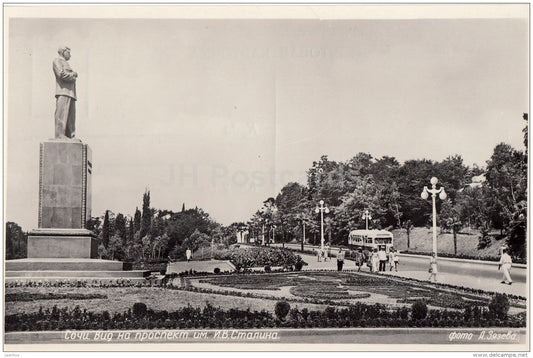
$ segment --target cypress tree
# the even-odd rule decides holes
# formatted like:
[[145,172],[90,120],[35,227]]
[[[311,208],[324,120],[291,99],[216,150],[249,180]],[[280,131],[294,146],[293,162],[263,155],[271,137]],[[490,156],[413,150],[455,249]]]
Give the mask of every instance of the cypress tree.
[[134,233],[138,232],[140,231],[141,223],[141,213],[137,206],[135,211],[133,225],[134,223],[133,229],[134,227]]
[[106,249],[108,247],[110,235],[110,227],[109,214],[109,210],[106,210],[103,224],[102,229],[102,243]]
[[152,216],[152,212],[150,208],[150,193],[148,190],[144,192],[143,199],[142,215],[141,220],[140,237],[142,238],[147,235],[150,229]]
[[128,232],[128,242],[132,243],[133,242],[135,230],[134,229],[134,222],[132,217],[129,221]]

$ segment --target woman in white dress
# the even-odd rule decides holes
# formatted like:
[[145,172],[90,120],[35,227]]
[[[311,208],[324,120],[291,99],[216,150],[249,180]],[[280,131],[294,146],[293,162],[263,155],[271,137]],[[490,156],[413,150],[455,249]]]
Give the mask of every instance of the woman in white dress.
[[379,262],[380,262],[377,249],[374,249],[371,257],[372,269],[373,272],[378,272],[379,270]]

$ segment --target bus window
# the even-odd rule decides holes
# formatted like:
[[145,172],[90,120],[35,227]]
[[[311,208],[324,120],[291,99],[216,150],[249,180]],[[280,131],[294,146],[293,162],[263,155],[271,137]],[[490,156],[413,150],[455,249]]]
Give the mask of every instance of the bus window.
[[392,239],[390,238],[377,238],[375,240],[377,245],[378,244],[390,244],[392,243]]
[[373,241],[372,237],[367,237],[365,241],[365,243],[370,244],[374,243],[373,242]]

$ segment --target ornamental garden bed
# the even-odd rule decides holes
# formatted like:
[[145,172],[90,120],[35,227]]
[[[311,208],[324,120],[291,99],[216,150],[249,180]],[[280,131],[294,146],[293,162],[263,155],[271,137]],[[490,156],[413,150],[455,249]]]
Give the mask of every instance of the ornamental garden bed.
[[[147,281],[143,284],[121,281],[116,283],[78,282],[6,283],[6,303],[5,307],[6,323],[11,330],[69,329],[129,329],[152,328],[230,328],[300,327],[524,327],[526,319],[524,310],[527,300],[505,297],[505,315],[498,317],[492,302],[499,294],[474,293],[401,279],[370,274],[322,271],[284,273],[214,275],[202,277],[179,277],[170,281],[161,280],[156,283]],[[286,303],[292,307],[287,319],[272,315],[281,297],[275,292],[288,292]],[[203,318],[181,318],[184,309],[212,312],[210,307],[215,307],[219,320]],[[131,316],[130,309],[137,303],[145,304],[149,308],[145,316]],[[425,307],[425,313],[414,320],[412,310],[415,305]],[[266,311],[270,316],[264,314],[245,316],[250,312]],[[201,287],[200,282],[209,283],[209,288]],[[375,297],[380,298],[380,303],[376,303]],[[514,306],[514,312],[508,310]],[[354,313],[359,311],[371,313]]]
[[[254,275],[233,275],[201,279],[199,283],[206,282],[213,286],[217,286],[225,288],[245,289],[251,292],[265,290],[278,290],[282,287],[290,286],[290,294],[306,299],[333,300],[339,300],[345,303],[355,302],[350,300],[363,300],[373,295],[386,296],[396,301],[398,305],[410,304],[416,301],[422,301],[431,307],[451,309],[462,309],[467,305],[486,306],[491,298],[490,294],[476,294],[461,292],[448,287],[440,287],[402,279],[385,277],[363,273],[343,273],[326,271],[322,272],[285,273]],[[520,309],[525,308],[525,301],[511,299],[511,306]],[[194,279],[191,283],[194,287]],[[353,291],[358,291],[354,295]]]

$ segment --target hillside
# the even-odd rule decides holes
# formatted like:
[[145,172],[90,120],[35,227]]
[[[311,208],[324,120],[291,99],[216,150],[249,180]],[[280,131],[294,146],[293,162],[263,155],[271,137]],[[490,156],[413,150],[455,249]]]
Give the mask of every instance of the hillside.
[[[491,236],[491,245],[481,250],[477,249],[480,233],[476,230],[469,231],[467,229],[457,234],[457,252],[458,256],[466,255],[479,259],[499,257],[499,248],[505,244],[504,239],[498,240]],[[432,251],[432,228],[419,227],[411,230],[410,235],[410,247],[408,251],[428,253]],[[447,233],[440,233],[440,229],[437,229],[437,247],[438,253],[454,254],[453,236],[451,232]],[[392,231],[395,240],[394,247],[402,251],[407,250],[407,237],[406,230],[402,229],[396,229]]]

